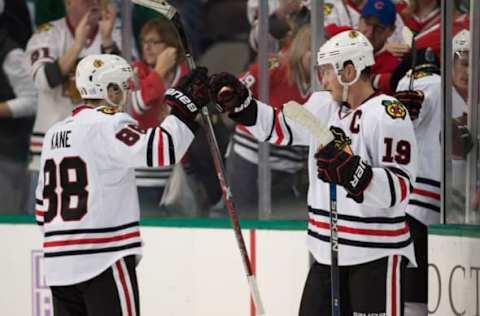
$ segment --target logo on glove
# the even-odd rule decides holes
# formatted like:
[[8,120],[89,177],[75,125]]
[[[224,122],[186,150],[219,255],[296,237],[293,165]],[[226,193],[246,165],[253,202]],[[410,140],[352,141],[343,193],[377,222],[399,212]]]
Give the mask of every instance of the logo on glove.
[[193,113],[197,111],[198,110],[194,103],[191,100],[191,99],[180,91],[174,88],[171,88],[167,90],[165,94],[166,96],[170,96],[181,102],[183,104]]

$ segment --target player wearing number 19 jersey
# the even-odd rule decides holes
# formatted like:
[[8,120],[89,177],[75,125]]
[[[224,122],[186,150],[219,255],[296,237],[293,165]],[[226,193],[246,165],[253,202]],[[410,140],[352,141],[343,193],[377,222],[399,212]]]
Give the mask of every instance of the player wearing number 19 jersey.
[[[86,104],[75,109],[69,117],[51,127],[46,134],[41,156],[41,168],[36,195],[36,218],[44,233],[44,262],[46,283],[52,288],[55,313],[71,316],[69,302],[62,297],[73,296],[82,300],[86,309],[103,310],[105,315],[138,315],[138,295],[134,263],[140,259],[142,242],[139,227],[139,210],[134,167],[160,167],[176,163],[181,159],[193,139],[195,126],[194,118],[198,111],[198,106],[206,104],[207,86],[206,71],[200,69],[181,79],[178,85],[167,92],[167,102],[172,108],[172,112],[160,126],[144,130],[139,129],[135,120],[114,105],[125,104],[132,75],[132,69],[126,61],[115,55],[92,55],[83,59],[77,68],[77,86]],[[101,293],[103,302],[100,307],[94,297]],[[94,292],[106,287],[114,289],[103,293]]]
[[[210,84],[211,95],[216,96],[216,102],[229,113],[231,118],[243,123],[257,139],[285,145],[309,145],[308,235],[306,244],[315,260],[306,281],[299,312],[300,316],[331,315],[331,284],[330,266],[331,262],[330,225],[330,203],[330,184],[335,184],[337,189],[337,223],[339,279],[335,279],[340,288],[340,303],[341,315],[402,315],[402,296],[405,265],[408,261],[415,264],[414,250],[405,212],[416,170],[417,156],[416,142],[413,127],[407,111],[397,99],[374,91],[370,79],[369,67],[374,64],[373,49],[367,38],[357,31],[348,31],[336,34],[319,49],[318,60],[322,83],[328,91],[315,92],[303,106],[325,126],[330,128],[335,140],[319,149],[319,141],[306,130],[303,123],[295,121],[284,115],[283,110],[273,108],[255,100],[249,100],[246,87],[242,87],[234,76],[222,74],[214,76]],[[216,94],[224,86],[228,86],[233,92]]]

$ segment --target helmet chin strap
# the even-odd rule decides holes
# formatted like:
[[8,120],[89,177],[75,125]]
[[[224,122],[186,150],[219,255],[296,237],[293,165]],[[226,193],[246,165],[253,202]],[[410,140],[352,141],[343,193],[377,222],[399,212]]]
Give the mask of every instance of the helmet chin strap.
[[342,92],[342,102],[347,102],[348,94],[349,90],[349,86],[353,85],[359,78],[360,76],[360,72],[356,71],[356,75],[354,79],[350,82],[344,82],[341,77],[341,73],[337,74],[337,78],[339,82],[342,86],[343,87]]

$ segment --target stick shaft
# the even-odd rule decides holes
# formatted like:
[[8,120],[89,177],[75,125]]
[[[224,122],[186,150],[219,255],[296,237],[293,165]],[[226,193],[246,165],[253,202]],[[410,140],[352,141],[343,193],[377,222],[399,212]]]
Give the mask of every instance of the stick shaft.
[[[235,210],[232,196],[229,184],[225,176],[225,170],[216,138],[214,132],[207,106],[201,109],[202,124],[214,164],[224,200],[232,225],[238,248],[240,252],[244,269],[246,273],[250,291],[252,297],[259,315],[263,315],[264,311],[263,304],[260,295],[255,277],[252,272],[251,264],[245,244],[236,210]],[[196,68],[194,60],[189,47],[185,33],[177,12],[171,20],[178,32],[183,44],[188,66],[190,71]]]
[[337,203],[336,184],[330,182],[330,229],[331,263],[331,306],[332,316],[340,316],[340,273],[338,263],[338,250],[339,244],[338,239],[337,220],[338,222]]

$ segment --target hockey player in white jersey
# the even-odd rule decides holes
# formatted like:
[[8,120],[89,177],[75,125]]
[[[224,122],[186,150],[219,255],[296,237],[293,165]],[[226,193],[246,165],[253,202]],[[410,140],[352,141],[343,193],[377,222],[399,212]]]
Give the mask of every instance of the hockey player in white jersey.
[[[412,124],[406,109],[395,98],[375,92],[371,84],[369,70],[374,63],[372,46],[363,35],[355,31],[347,31],[334,36],[321,47],[318,54],[318,61],[321,80],[327,91],[314,93],[304,106],[331,130],[335,136],[335,141],[320,149],[316,140],[304,127],[284,116],[282,112],[249,97],[249,91],[233,75],[222,73],[211,77],[209,88],[214,100],[229,113],[231,118],[243,124],[260,140],[288,144],[309,146],[308,234],[307,245],[315,260],[308,275],[303,294],[299,315],[304,316],[330,315],[330,283],[329,183],[338,184],[337,195],[341,310],[343,315],[401,315],[403,307],[402,295],[405,264],[409,262],[415,264],[413,245],[405,215],[412,182],[415,178],[417,147]],[[352,154],[336,149],[335,142],[345,145],[351,149]],[[218,94],[226,86],[230,88],[230,92]]]
[[[408,268],[406,272],[405,302],[405,316],[426,316],[428,299],[428,242],[427,225],[440,223],[440,204],[441,194],[440,190],[442,153],[441,152],[441,117],[442,113],[441,98],[441,81],[439,64],[432,49],[420,49],[417,53],[417,63],[414,67],[415,71],[410,70],[398,83],[396,97],[405,105],[413,121],[418,147],[418,164],[416,178],[412,181],[413,189],[407,208],[407,221],[410,227],[415,247],[415,251],[418,267]],[[400,66],[411,67],[411,57],[405,60]]]
[[120,56],[106,55],[89,55],[78,64],[75,82],[85,104],[74,109],[70,116],[51,127],[46,133],[41,156],[41,167],[36,194],[36,217],[38,224],[43,227],[44,239],[43,247],[44,253],[45,280],[52,290],[55,315],[139,315],[138,294],[135,267],[142,255],[141,248],[142,244],[139,227],[139,210],[134,171],[134,167],[161,167],[179,162],[194,137],[195,121],[199,108],[208,102],[208,81],[206,68],[198,68],[180,80],[177,86],[166,91],[166,103],[172,107],[171,113],[160,126],[144,130],[139,129],[135,120],[121,110],[129,96],[133,74],[131,66]]

